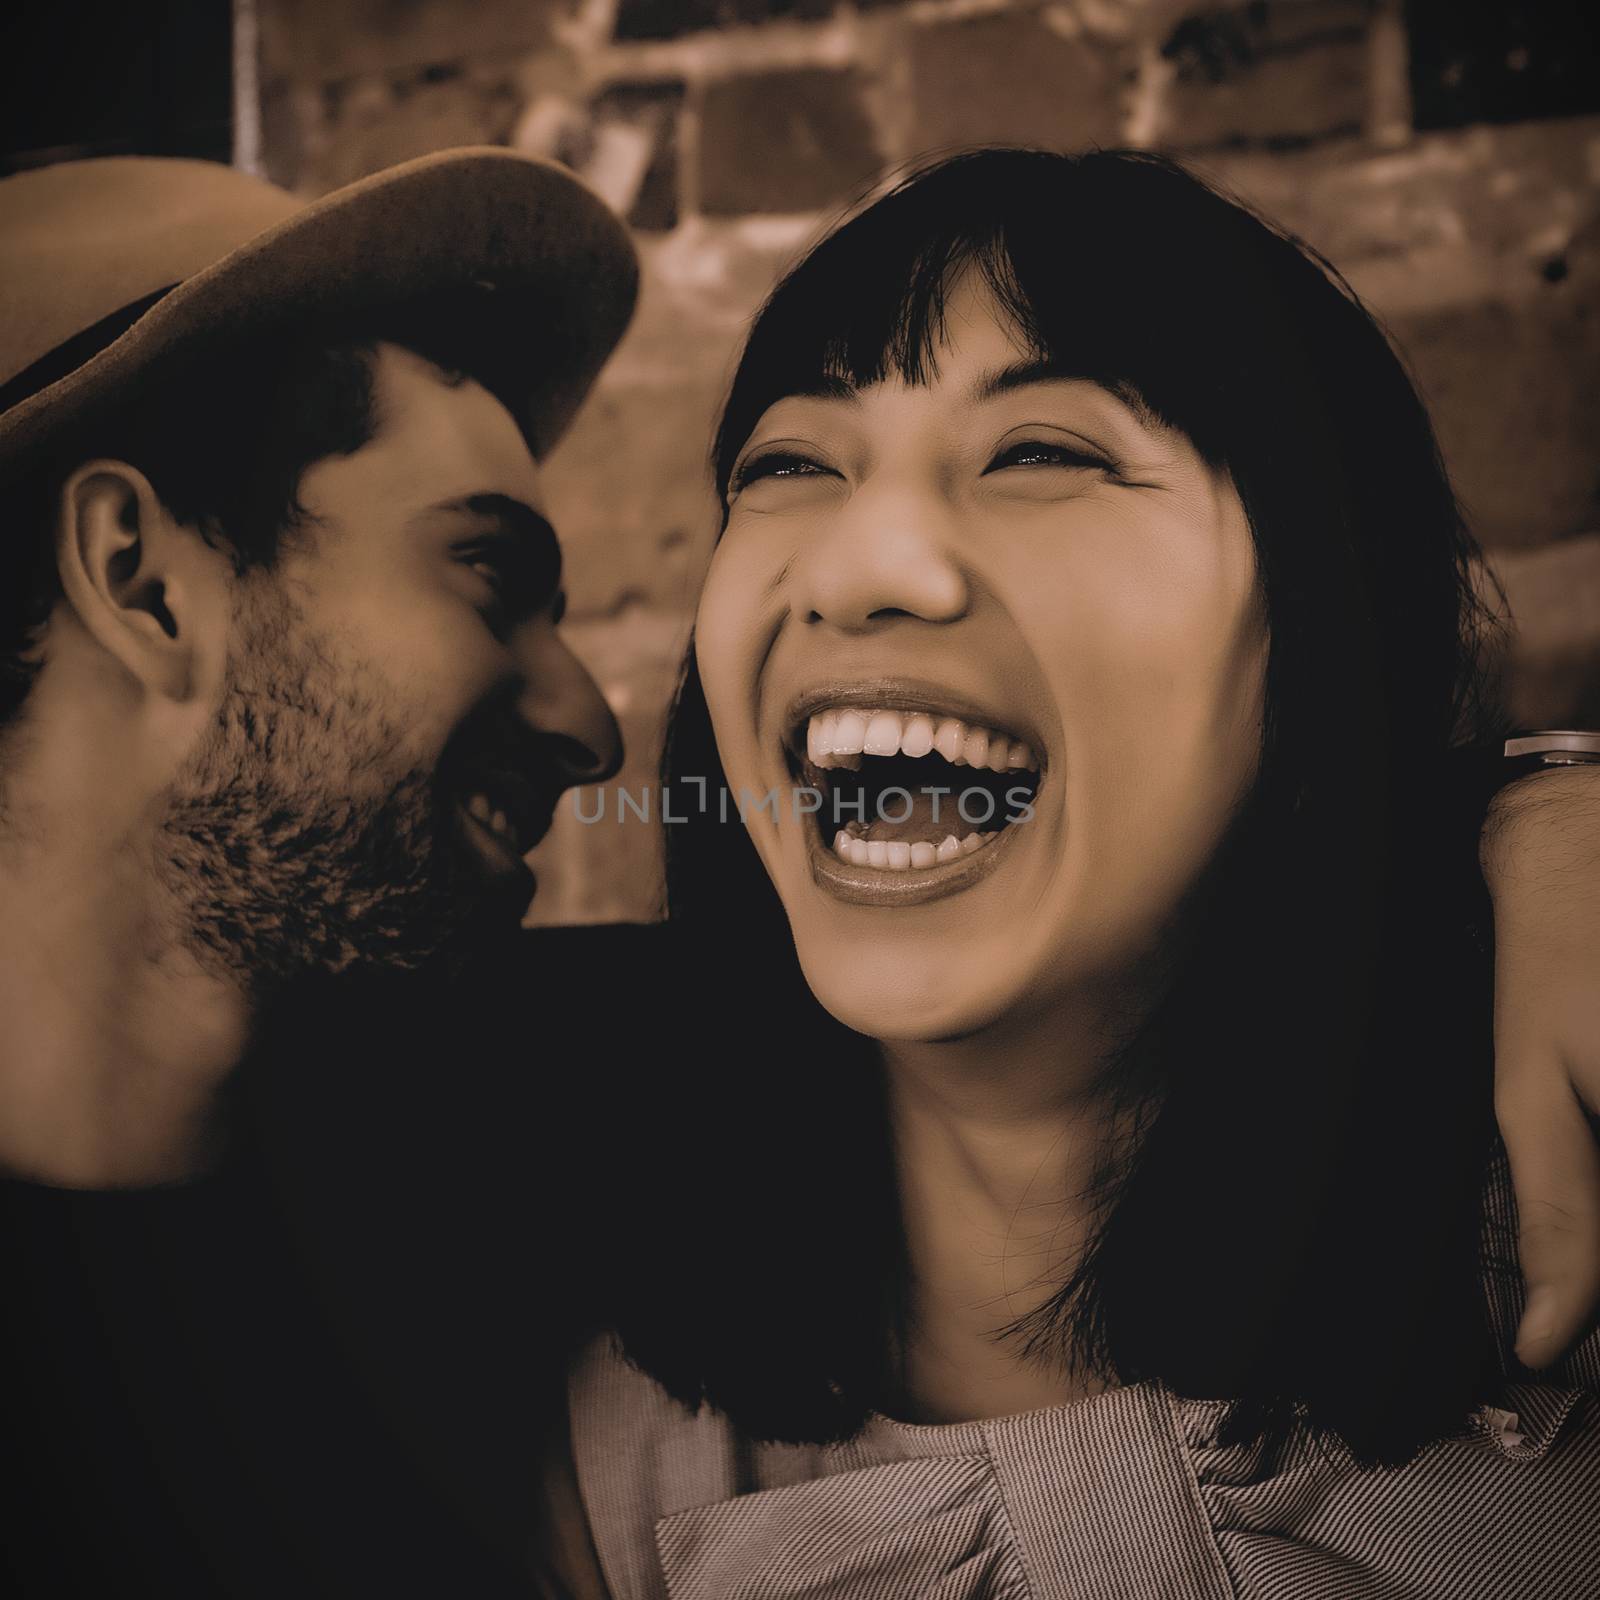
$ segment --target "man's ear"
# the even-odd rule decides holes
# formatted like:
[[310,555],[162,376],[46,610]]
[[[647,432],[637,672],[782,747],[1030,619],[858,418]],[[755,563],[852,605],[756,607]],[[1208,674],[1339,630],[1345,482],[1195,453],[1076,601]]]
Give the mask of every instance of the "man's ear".
[[207,690],[222,664],[230,606],[227,560],[169,512],[143,473],[124,462],[106,459],[84,463],[64,482],[59,503],[57,561],[64,598],[82,628],[150,692],[171,700],[187,700]]

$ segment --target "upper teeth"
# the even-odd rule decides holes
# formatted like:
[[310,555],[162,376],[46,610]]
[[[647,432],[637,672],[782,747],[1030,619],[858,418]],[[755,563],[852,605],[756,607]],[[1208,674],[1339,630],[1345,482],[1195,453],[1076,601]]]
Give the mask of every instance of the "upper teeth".
[[984,768],[997,772],[1037,769],[1037,761],[1030,745],[989,728],[950,717],[937,717],[924,712],[909,713],[886,709],[824,710],[810,716],[807,728],[807,756],[817,768],[858,766],[861,755],[922,757],[934,750],[953,764]]
[[515,843],[514,832],[505,811],[494,807],[488,797],[481,792],[471,796],[466,803],[466,808],[471,815],[488,827]]

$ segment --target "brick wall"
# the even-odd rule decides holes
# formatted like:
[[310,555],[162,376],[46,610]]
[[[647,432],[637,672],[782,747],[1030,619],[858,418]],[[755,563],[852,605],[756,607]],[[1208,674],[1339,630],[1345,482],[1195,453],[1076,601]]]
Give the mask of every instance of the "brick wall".
[[[551,501],[571,555],[573,637],[615,704],[632,752],[621,781],[636,790],[650,778],[666,702],[714,528],[703,463],[710,423],[746,320],[781,266],[882,172],[920,154],[975,142],[1139,144],[1182,154],[1321,248],[1395,331],[1431,401],[1460,491],[1509,588],[1524,631],[1510,686],[1522,721],[1600,723],[1600,78],[1582,6],[1508,7],[1490,23],[1451,0],[1289,0],[1205,9],[1174,0],[857,0],[258,0],[264,158],[270,176],[310,195],[412,155],[459,143],[502,142],[567,161],[628,217],[640,235],[647,271],[639,320],[551,469]],[[542,854],[538,917],[556,922],[650,915],[656,892],[660,840],[654,827],[614,821],[587,827],[566,816]]]

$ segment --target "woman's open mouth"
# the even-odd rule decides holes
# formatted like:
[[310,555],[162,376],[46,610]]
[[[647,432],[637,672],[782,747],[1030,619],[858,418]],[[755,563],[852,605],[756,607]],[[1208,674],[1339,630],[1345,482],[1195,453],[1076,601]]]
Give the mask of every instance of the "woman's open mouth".
[[786,752],[811,812],[809,848],[813,877],[829,893],[856,904],[917,905],[964,889],[991,872],[1019,824],[1031,818],[1043,768],[1032,744],[1008,730],[937,709],[834,702],[810,709],[792,728]]

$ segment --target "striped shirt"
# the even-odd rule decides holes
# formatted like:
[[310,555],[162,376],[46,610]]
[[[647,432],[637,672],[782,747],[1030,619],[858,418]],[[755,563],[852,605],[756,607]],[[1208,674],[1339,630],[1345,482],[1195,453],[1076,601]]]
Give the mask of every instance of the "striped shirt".
[[[1268,1467],[1257,1447],[1218,1442],[1228,1402],[1184,1400],[1153,1381],[1116,1388],[1063,1406],[980,1421],[918,1426],[878,1417],[849,1442],[821,1447],[753,1442],[710,1409],[691,1416],[604,1340],[589,1349],[571,1386],[572,1446],[579,1490],[606,1584],[615,1600],[1279,1600],[1600,1600],[1600,1336],[1594,1336],[1538,1382],[1508,1380],[1495,1405],[1475,1413],[1462,1437],[1432,1446],[1401,1470],[1361,1470],[1343,1451],[1300,1436]],[[1502,1166],[1489,1187],[1490,1259],[1514,1259],[1514,1210]],[[1489,1280],[1490,1316],[1506,1349],[1519,1316],[1519,1285]]]

